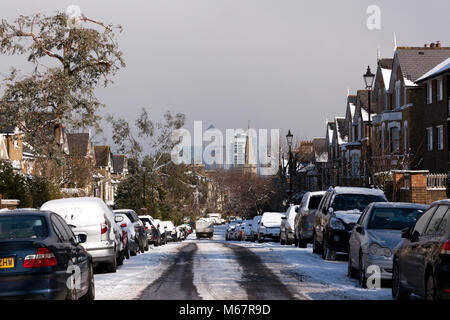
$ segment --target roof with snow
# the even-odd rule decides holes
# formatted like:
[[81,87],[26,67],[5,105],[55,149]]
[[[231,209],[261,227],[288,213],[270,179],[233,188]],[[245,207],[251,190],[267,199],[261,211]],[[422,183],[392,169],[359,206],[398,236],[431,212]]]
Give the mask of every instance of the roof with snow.
[[417,78],[416,82],[420,82],[439,75],[446,72],[450,72],[450,57],[449,57],[441,63],[436,66],[422,76],[418,79]]
[[347,142],[348,138],[345,131],[345,118],[338,117],[340,118],[335,118],[336,130],[336,134],[338,139],[338,143],[339,145],[343,144]]
[[314,138],[313,141],[314,161],[317,162],[321,163],[329,161],[328,160],[328,153],[326,145],[326,139],[324,138]]
[[439,64],[450,57],[450,47],[436,47],[432,48],[422,47],[398,47],[396,52],[403,74],[406,79],[410,80],[409,84],[415,86],[414,82],[416,81],[426,73]]

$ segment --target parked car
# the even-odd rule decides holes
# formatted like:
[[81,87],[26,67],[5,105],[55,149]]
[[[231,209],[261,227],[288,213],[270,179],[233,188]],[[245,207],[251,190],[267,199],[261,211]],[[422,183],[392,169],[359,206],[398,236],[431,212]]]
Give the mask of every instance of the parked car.
[[430,300],[441,299],[450,299],[450,200],[443,200],[433,203],[429,209],[419,218],[413,227],[402,231],[403,243],[394,251],[393,266],[393,275],[392,294],[395,299],[409,299],[411,292]]
[[173,221],[161,221],[161,224],[162,226],[165,230],[165,236],[168,242],[169,241],[176,241],[177,235],[177,233],[174,224],[171,222]]
[[130,244],[130,253],[132,256],[139,252],[144,252],[147,244],[147,236],[144,224],[140,219],[134,210],[128,209],[120,209],[118,210],[114,210],[114,213],[118,213],[121,214],[126,215],[131,222],[133,226],[129,226],[131,231],[131,237],[132,241]]
[[130,247],[135,246],[133,239],[132,241],[132,230],[133,226],[131,222],[126,215],[118,213],[115,213],[115,221],[118,227],[121,228],[122,232],[122,245],[120,254],[121,256],[119,266],[123,263],[124,258],[129,259],[131,255],[131,251]]
[[337,252],[349,253],[349,240],[352,229],[358,220],[362,211],[372,202],[387,202],[385,195],[380,189],[375,188],[353,187],[330,187],[323,197],[315,214],[313,232],[313,253],[322,253],[322,258],[326,260],[335,260]]
[[392,273],[393,251],[399,244],[402,240],[401,235],[401,230],[412,227],[416,222],[429,207],[430,205],[406,203],[388,203],[373,203],[367,206],[352,231],[349,243],[348,276],[353,277],[358,276],[361,287],[365,288],[368,276],[367,267],[374,265],[379,266],[381,279],[386,280],[392,280]]
[[73,226],[73,232],[77,235],[85,235],[87,238],[83,246],[93,257],[94,266],[101,264],[106,264],[108,272],[116,272],[121,242],[120,236],[121,232],[116,225],[112,211],[107,206],[100,198],[91,197],[72,198],[52,200],[45,203],[41,206],[41,210],[45,210],[52,211],[58,214],[65,220],[68,225]]
[[[86,241],[86,235],[81,233],[76,237],[71,229],[59,215],[49,211],[13,210],[0,214],[0,299],[83,299],[94,300],[95,296],[93,265],[92,257],[81,244]],[[71,270],[79,270],[79,277],[72,277]]]
[[294,224],[295,220],[298,210],[298,205],[291,205],[287,210],[284,217],[282,219],[280,227],[280,232],[279,239],[281,245],[290,245],[294,243]]
[[214,223],[207,219],[200,219],[195,223],[196,235],[197,239],[199,239],[203,237],[207,237],[210,239],[214,238],[213,237],[214,231]]
[[153,219],[153,223],[155,227],[156,228],[157,228],[160,234],[161,242],[159,243],[163,244],[167,244],[167,240],[166,233],[164,226],[162,223],[162,221],[158,219]]
[[233,222],[228,225],[228,226],[225,233],[225,238],[227,241],[236,240],[236,229],[238,225],[238,224]]
[[306,248],[308,243],[312,243],[313,237],[313,229],[315,213],[326,191],[319,191],[317,192],[307,192],[303,197],[300,204],[297,209],[298,212],[295,218],[294,225],[294,241],[295,245],[301,248]]
[[258,229],[258,242],[261,243],[266,240],[269,239],[273,240],[277,242],[279,241],[281,221],[285,214],[277,212],[265,212],[262,216]]
[[219,225],[222,224],[221,214],[219,213],[208,213],[206,218],[213,219],[215,225]]
[[247,219],[249,220],[245,220],[244,224],[244,228],[243,241],[250,241],[252,236],[251,233],[251,231],[253,220]]
[[162,235],[160,231],[160,225],[159,220],[154,220],[151,216],[147,215],[143,216],[139,216],[140,219],[144,225],[144,230],[145,228],[147,238],[146,245],[143,250],[148,250],[148,246],[149,244],[153,244],[154,246],[158,246],[162,244],[164,239],[163,240]]
[[253,218],[252,225],[250,229],[250,235],[251,233],[250,239],[252,242],[257,241],[258,238],[257,233],[258,235],[258,230],[259,224],[261,220],[262,216],[258,215]]

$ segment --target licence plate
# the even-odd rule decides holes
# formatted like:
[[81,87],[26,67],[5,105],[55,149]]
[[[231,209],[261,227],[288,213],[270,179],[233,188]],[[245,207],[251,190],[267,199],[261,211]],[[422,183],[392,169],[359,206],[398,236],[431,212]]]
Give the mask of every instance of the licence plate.
[[13,257],[9,257],[7,258],[0,258],[0,269],[10,268],[14,268],[15,266],[14,262],[14,258]]

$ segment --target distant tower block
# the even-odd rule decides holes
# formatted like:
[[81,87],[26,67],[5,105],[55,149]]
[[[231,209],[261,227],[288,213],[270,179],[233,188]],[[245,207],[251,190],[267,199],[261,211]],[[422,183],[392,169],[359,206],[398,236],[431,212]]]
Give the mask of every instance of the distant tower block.
[[250,128],[250,120],[248,123],[248,128],[246,140],[245,153],[245,163],[243,166],[243,174],[246,175],[256,175],[257,171],[256,160],[252,141],[253,139]]

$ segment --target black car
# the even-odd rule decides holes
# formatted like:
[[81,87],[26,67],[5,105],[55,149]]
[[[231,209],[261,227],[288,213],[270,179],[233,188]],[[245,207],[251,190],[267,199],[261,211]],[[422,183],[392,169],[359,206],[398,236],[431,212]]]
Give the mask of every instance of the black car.
[[372,202],[387,202],[387,199],[381,189],[360,187],[330,187],[323,197],[315,214],[313,230],[313,253],[322,253],[322,258],[326,260],[335,260],[337,252],[349,253],[349,241],[352,230],[359,218],[362,211]]
[[434,203],[417,221],[414,227],[402,231],[402,237],[405,239],[401,246],[395,251],[393,263],[393,277],[392,294],[394,299],[409,299],[411,292],[431,300],[438,299],[450,299],[450,200],[443,200]]
[[133,257],[139,252],[143,253],[148,250],[147,235],[144,224],[134,210],[128,209],[120,209],[118,210],[114,210],[114,214],[115,213],[125,214],[128,218],[133,224],[135,231],[135,237],[131,240],[133,240],[130,250]]
[[82,235],[75,237],[71,229],[62,218],[55,213],[46,211],[15,210],[5,212],[0,214],[0,299],[84,299],[93,300],[95,296],[92,256],[79,244],[86,241],[86,237]]
[[159,229],[159,227],[154,225],[154,221],[146,217],[140,217],[140,219],[145,225],[146,236],[148,244],[153,244],[154,246],[158,246],[167,243],[167,241],[165,237],[161,233]]

